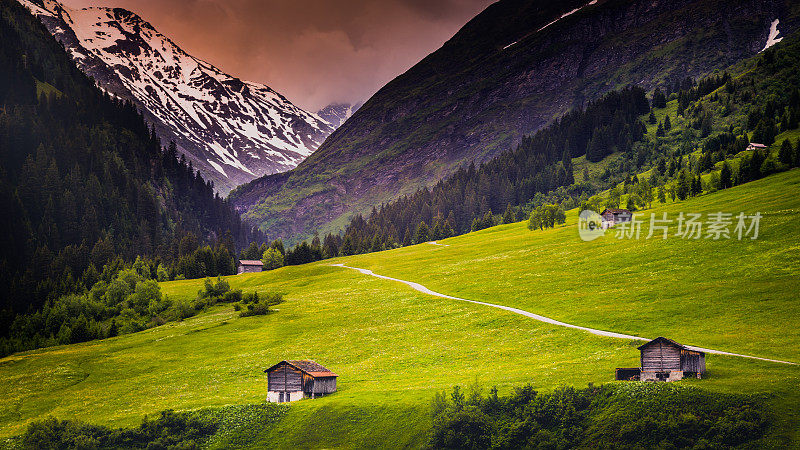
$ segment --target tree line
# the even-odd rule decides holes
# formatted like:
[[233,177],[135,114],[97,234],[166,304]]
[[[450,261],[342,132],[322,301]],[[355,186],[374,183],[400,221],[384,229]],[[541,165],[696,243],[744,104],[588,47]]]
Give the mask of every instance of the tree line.
[[[736,164],[726,161],[744,151],[751,141],[771,145],[780,132],[797,128],[800,121],[800,92],[793,70],[798,61],[798,50],[796,44],[778,50],[768,49],[757,63],[758,70],[734,80],[728,73],[714,74],[697,81],[687,77],[656,89],[650,102],[639,87],[612,93],[581,110],[574,111],[532,137],[525,137],[518,147],[477,168],[473,164],[435,185],[376,208],[366,218],[359,214],[351,220],[343,235],[330,234],[302,246],[313,249],[304,263],[324,258],[376,251],[438,239],[525,219],[536,229],[558,223],[561,211],[579,206],[600,211],[603,206],[637,209],[651,206],[654,201],[681,200],[707,192],[726,188],[796,166],[800,143],[783,142],[777,160],[765,149],[740,157]],[[584,155],[589,159],[607,155],[620,150],[623,156],[607,166],[599,176],[599,185],[588,185],[586,172],[582,183],[574,183],[571,157]],[[677,117],[666,116],[657,128],[655,139],[644,139],[645,130],[638,117],[649,114],[649,123],[656,124],[654,111],[666,108],[668,99],[679,102]],[[718,120],[732,114],[736,117],[728,128],[714,134],[714,127]],[[683,135],[670,137],[665,136],[677,123],[683,117]],[[592,193],[611,187],[609,199],[590,197]],[[649,177],[635,176],[636,172],[650,168]],[[712,171],[717,163],[722,163],[720,173]],[[712,173],[707,182],[701,178],[704,173]],[[697,148],[701,150],[699,157],[690,154]]]
[[[357,214],[346,228],[340,248],[341,255],[360,253],[444,238],[493,225],[504,220],[519,220],[527,215],[520,207],[541,193],[574,184],[572,158],[585,155],[591,161],[599,160],[616,151],[629,152],[634,143],[643,139],[646,129],[639,116],[651,110],[643,88],[630,87],[619,91],[612,92],[584,108],[571,111],[559,120],[532,136],[523,137],[516,149],[504,153],[479,167],[471,164],[430,188],[424,188],[373,210],[367,218]],[[494,214],[503,214],[498,219]]]

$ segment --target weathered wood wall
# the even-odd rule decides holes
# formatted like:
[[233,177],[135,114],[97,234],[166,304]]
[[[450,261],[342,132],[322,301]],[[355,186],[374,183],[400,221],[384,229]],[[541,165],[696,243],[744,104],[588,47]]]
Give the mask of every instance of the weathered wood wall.
[[311,381],[311,388],[307,391],[317,394],[327,394],[332,393],[336,391],[336,377],[323,377],[321,378],[316,378]]
[[262,267],[260,266],[243,265],[239,265],[238,267],[237,274],[245,273],[262,272]]
[[303,381],[302,372],[287,364],[283,364],[268,373],[268,391],[279,391],[290,392],[303,390]]
[[657,342],[641,350],[641,362],[643,371],[681,370],[681,349],[663,342]]
[[681,350],[681,368],[684,372],[697,373],[703,374],[705,371],[705,360],[704,356],[698,352],[687,350]]

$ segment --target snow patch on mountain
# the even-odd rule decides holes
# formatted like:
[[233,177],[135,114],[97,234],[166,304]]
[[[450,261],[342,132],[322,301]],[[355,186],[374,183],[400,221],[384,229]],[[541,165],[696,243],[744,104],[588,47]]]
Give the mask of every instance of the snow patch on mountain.
[[325,121],[333,127],[337,128],[343,124],[352,114],[356,112],[362,104],[360,103],[353,104],[345,103],[334,103],[316,112],[318,113],[315,114]]
[[578,12],[587,7],[597,4],[599,0],[591,0],[591,1],[580,7],[574,9],[570,11],[564,13],[560,16],[554,20],[541,27],[534,32],[530,32],[518,40],[504,46],[501,50],[505,50],[515,45],[520,41],[526,38],[531,35],[542,31],[563,19]]
[[563,19],[581,10],[586,7],[597,4],[597,0],[593,0],[582,6],[574,9],[563,14],[558,18],[538,29],[537,32],[540,32],[545,29]]
[[768,38],[764,48],[760,51],[763,51],[767,49],[781,41],[784,37],[778,37],[780,33],[778,29],[779,19],[775,19],[771,24]]
[[188,54],[135,13],[119,8],[94,7],[71,9],[54,0],[18,0],[43,22],[48,29],[66,48],[80,69],[94,78],[103,90],[120,98],[132,100],[155,126],[163,140],[175,140],[183,154],[201,171],[215,182],[218,190],[225,193],[237,185],[261,176],[291,169],[313,152],[336,127],[325,120],[296,106],[283,96],[265,85],[241,80],[225,73],[211,64]]

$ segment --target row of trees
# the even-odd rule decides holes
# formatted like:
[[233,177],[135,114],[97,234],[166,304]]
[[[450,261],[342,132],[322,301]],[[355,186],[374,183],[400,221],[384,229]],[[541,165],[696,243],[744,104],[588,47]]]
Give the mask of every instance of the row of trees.
[[546,204],[535,208],[531,213],[528,224],[528,228],[532,230],[538,229],[551,228],[555,227],[556,224],[564,224],[566,221],[566,216],[565,212],[559,204]]

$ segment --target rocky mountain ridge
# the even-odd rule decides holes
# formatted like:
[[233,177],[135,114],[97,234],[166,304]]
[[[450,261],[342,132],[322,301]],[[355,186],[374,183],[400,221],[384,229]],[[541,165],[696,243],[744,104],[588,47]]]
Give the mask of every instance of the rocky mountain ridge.
[[133,101],[154,125],[163,141],[174,140],[183,154],[208,178],[213,180],[218,191],[226,193],[235,186],[261,176],[291,169],[313,152],[334,129],[330,124],[292,104],[287,98],[265,85],[241,80],[225,73],[212,65],[187,53],[135,13],[119,8],[92,7],[80,9],[71,9],[54,0],[19,0],[22,4],[35,14],[66,49],[83,72],[94,78],[100,87],[112,95]]

